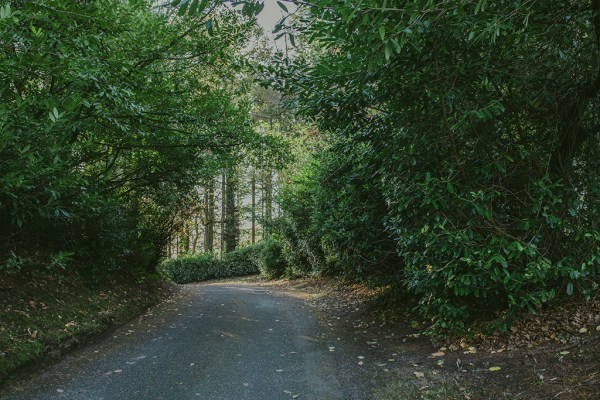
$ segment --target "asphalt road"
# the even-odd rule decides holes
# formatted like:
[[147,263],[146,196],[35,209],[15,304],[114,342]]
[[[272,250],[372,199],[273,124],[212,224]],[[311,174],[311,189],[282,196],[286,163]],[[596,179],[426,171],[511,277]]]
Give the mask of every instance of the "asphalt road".
[[310,308],[301,300],[257,286],[242,284],[187,285],[181,295],[151,310],[144,316],[124,326],[102,341],[72,353],[59,363],[0,394],[1,399],[88,399],[92,400],[161,399],[220,399],[235,400],[308,399],[329,400],[350,398],[340,384],[334,355],[323,338],[322,329]]

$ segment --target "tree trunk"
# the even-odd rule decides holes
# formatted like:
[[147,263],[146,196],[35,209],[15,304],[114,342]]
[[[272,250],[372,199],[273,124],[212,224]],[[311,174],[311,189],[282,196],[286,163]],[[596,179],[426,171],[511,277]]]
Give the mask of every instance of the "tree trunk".
[[251,243],[254,244],[256,243],[256,173],[254,169],[252,169],[251,186]]
[[194,218],[194,235],[192,247],[192,254],[196,254],[197,247],[199,236],[199,225],[200,223],[197,214]]
[[239,223],[238,212],[236,204],[237,178],[232,170],[227,176],[226,187],[226,193],[225,204],[226,208],[225,217],[225,232],[224,236],[225,246],[225,250],[227,253],[236,249],[239,241]]
[[224,239],[226,211],[225,203],[226,189],[226,174],[225,170],[222,171],[221,188],[221,210],[220,233],[220,254],[222,258],[225,249],[224,244]]
[[205,252],[214,252],[214,224],[215,220],[214,203],[214,190],[213,183],[212,181],[206,189],[204,197],[205,206],[204,210],[205,214],[204,222],[205,220],[204,231],[204,248]]
[[264,178],[264,186],[265,194],[264,201],[265,205],[264,224],[263,230],[265,239],[270,235],[269,226],[272,220],[272,203],[273,191],[272,170],[267,170],[269,171],[265,171]]

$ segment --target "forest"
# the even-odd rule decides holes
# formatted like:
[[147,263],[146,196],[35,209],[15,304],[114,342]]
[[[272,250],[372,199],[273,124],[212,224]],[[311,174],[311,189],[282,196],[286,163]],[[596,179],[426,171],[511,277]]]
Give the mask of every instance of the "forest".
[[427,320],[424,330],[433,335],[461,335],[476,325],[485,331],[507,330],[522,314],[535,313],[550,303],[596,299],[600,278],[600,0],[363,0],[276,1],[281,18],[271,34],[256,23],[266,4],[262,1],[174,0],[4,0],[0,8],[0,280],[52,276],[80,277],[93,286],[121,275],[136,276],[132,283],[165,276],[180,283],[259,272],[269,278],[330,277],[387,289],[394,301],[408,302],[413,312]]

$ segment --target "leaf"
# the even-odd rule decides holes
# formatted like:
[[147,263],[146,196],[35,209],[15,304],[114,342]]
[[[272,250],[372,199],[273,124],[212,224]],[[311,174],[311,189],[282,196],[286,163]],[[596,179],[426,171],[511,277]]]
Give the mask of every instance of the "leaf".
[[501,369],[501,367],[495,366],[491,367],[489,367],[489,371],[493,372],[500,371]]
[[419,371],[415,371],[414,374],[417,378],[424,378],[425,374],[424,373]]
[[441,351],[437,351],[439,352],[432,353],[430,356],[430,358],[435,358],[445,356],[445,353]]
[[194,15],[198,10],[199,2],[199,0],[192,0],[192,1],[189,7],[189,13],[190,15]]
[[385,25],[381,25],[379,28],[379,33],[382,41],[386,39],[385,38],[386,29]]
[[566,290],[568,295],[571,296],[573,293],[573,283],[571,282],[570,281],[567,285],[567,286]]
[[588,329],[584,327],[583,327],[579,330],[580,331],[578,332],[583,334],[588,332]]
[[287,6],[280,1],[277,1],[278,6],[284,11],[287,13],[288,11],[289,13]]
[[180,16],[184,15],[187,11],[189,6],[189,0],[184,0],[180,3],[179,8],[179,9],[177,13]]

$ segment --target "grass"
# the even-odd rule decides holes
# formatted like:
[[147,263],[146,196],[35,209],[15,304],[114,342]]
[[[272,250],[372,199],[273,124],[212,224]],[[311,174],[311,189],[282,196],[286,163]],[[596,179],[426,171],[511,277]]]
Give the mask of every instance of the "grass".
[[8,276],[0,274],[0,385],[22,367],[34,364],[48,357],[57,358],[69,350],[112,327],[126,322],[166,296],[169,291],[164,283],[156,277],[146,277],[130,274],[123,274],[104,279],[100,282],[87,280],[76,274],[60,274],[36,269],[25,274]]

